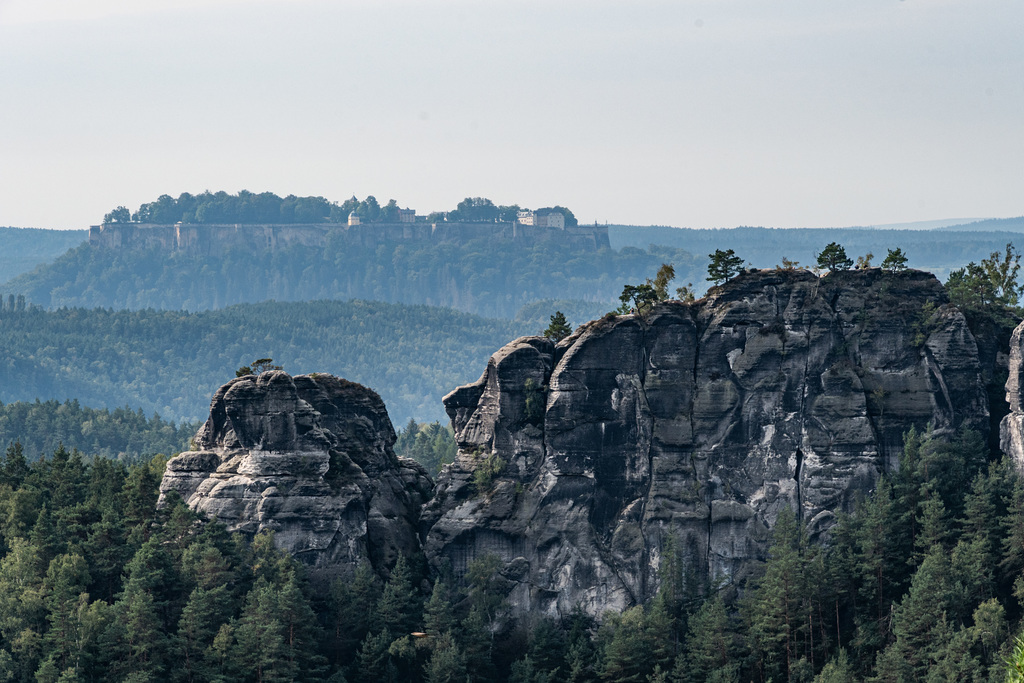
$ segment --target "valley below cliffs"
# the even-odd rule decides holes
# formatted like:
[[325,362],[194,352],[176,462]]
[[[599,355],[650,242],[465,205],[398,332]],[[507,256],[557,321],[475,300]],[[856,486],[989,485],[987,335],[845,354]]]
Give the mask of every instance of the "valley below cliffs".
[[656,594],[664,554],[675,552],[686,575],[700,581],[742,584],[766,556],[770,531],[782,509],[792,509],[815,541],[824,541],[836,517],[874,489],[882,473],[894,467],[906,430],[930,426],[941,435],[965,426],[988,436],[989,407],[977,345],[958,309],[949,305],[939,281],[918,270],[892,274],[875,269],[816,276],[805,271],[754,271],[740,276],[695,302],[663,301],[642,314],[611,316],[586,324],[557,344],[543,337],[521,337],[494,353],[478,382],[454,390],[444,400],[460,450],[434,484],[416,464],[394,456],[394,430],[376,393],[334,377],[273,372],[234,380],[219,390],[193,450],[170,460],[161,486],[164,496],[175,490],[189,505],[243,532],[274,529],[277,541],[325,578],[349,573],[365,560],[384,576],[397,554],[422,555],[435,571],[463,574],[474,559],[495,555],[513,612],[560,616],[579,606],[593,616],[644,602]]

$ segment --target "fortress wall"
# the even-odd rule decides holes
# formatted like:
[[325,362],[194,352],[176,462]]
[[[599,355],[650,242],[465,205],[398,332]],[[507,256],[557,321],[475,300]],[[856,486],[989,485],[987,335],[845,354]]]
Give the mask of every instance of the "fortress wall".
[[183,252],[196,255],[206,255],[236,248],[277,250],[295,246],[325,248],[329,236],[352,246],[375,247],[385,243],[434,241],[462,243],[482,238],[534,245],[552,241],[571,244],[579,248],[595,250],[609,246],[607,226],[583,226],[557,229],[508,223],[434,223],[418,222],[414,223],[375,223],[350,226],[343,224],[173,224],[108,223],[90,228],[89,243],[96,247],[119,250],[156,249],[169,252]]

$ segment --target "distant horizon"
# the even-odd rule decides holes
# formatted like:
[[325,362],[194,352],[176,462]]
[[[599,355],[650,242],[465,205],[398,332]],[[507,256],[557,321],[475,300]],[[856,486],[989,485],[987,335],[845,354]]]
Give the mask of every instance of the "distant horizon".
[[[849,230],[853,229],[878,230],[929,230],[993,220],[1009,220],[1017,218],[1024,218],[1024,213],[1017,215],[997,217],[952,218],[910,221],[906,222],[866,225],[788,226],[754,225],[716,226],[711,227],[678,225],[616,222],[617,221],[600,221],[595,224],[600,226],[652,227],[694,230],[726,230],[742,228],[756,228],[790,230]],[[73,231],[78,230],[87,231],[90,227],[101,225],[101,220],[80,228],[70,227],[57,227],[4,225],[0,227],[23,229]],[[595,225],[594,221],[579,219],[580,226]],[[428,215],[432,212],[421,213],[417,210],[417,216]]]
[[475,3],[468,0],[150,0],[0,0],[0,79],[4,84],[4,106],[0,108],[0,222],[58,229],[85,229],[117,205],[136,206],[161,194],[206,188],[272,188],[282,193],[363,197],[385,188],[411,207],[453,206],[465,196],[486,196],[500,204],[572,207],[580,222],[715,227],[758,224],[779,227],[904,225],[936,217],[1020,214],[1022,195],[1024,62],[1018,27],[1024,24],[1024,4],[1018,0],[864,1],[853,3],[668,0]]

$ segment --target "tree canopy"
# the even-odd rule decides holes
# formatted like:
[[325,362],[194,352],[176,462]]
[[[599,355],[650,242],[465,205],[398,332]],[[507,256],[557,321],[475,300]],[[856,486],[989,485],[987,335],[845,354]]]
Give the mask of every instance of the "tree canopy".
[[741,270],[743,263],[743,259],[735,255],[734,250],[730,249],[726,250],[716,249],[715,253],[709,254],[710,261],[707,268],[708,272],[707,280],[719,285],[736,276]]
[[887,255],[880,265],[883,270],[892,273],[897,273],[906,270],[907,258],[900,248],[889,249]]
[[816,259],[818,267],[830,271],[836,271],[849,270],[853,265],[853,261],[847,257],[845,249],[836,242],[830,242],[821,252],[817,254]]

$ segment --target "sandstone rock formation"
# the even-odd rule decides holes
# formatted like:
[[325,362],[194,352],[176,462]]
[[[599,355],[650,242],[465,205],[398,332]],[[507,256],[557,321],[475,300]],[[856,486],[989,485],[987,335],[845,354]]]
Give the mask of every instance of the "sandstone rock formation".
[[1000,425],[1000,447],[1003,453],[1012,458],[1018,470],[1024,472],[1024,380],[1024,330],[1024,321],[1013,330],[1009,347],[1009,372],[1006,384],[1006,398],[1010,411],[1003,419]]
[[196,450],[183,453],[169,461],[161,484],[161,498],[175,490],[191,507],[226,524],[232,530],[251,534],[273,529],[276,543],[310,566],[314,578],[327,579],[351,570],[365,559],[383,574],[401,551],[410,556],[420,550],[416,531],[420,509],[431,494],[432,482],[418,463],[396,457],[392,449],[396,436],[380,396],[365,387],[326,374],[291,376],[278,370],[234,379],[219,389],[211,403],[210,417],[195,436]]
[[593,321],[557,345],[537,336],[518,339],[495,353],[479,381],[451,392],[444,400],[460,446],[457,461],[443,472],[423,515],[424,551],[435,567],[449,562],[458,574],[474,558],[496,553],[504,563],[502,573],[512,587],[509,598],[516,610],[564,615],[578,604],[593,615],[639,603],[656,593],[662,549],[671,537],[689,568],[704,579],[741,580],[764,557],[770,529],[782,507],[795,509],[815,539],[826,534],[839,510],[851,510],[856,497],[873,489],[882,470],[894,465],[906,429],[931,423],[940,432],[964,425],[988,434],[988,402],[980,373],[977,347],[961,313],[947,304],[942,286],[932,275],[915,271],[889,275],[876,269],[817,277],[805,271],[759,271],[742,275],[696,303],[665,302],[648,313]]

